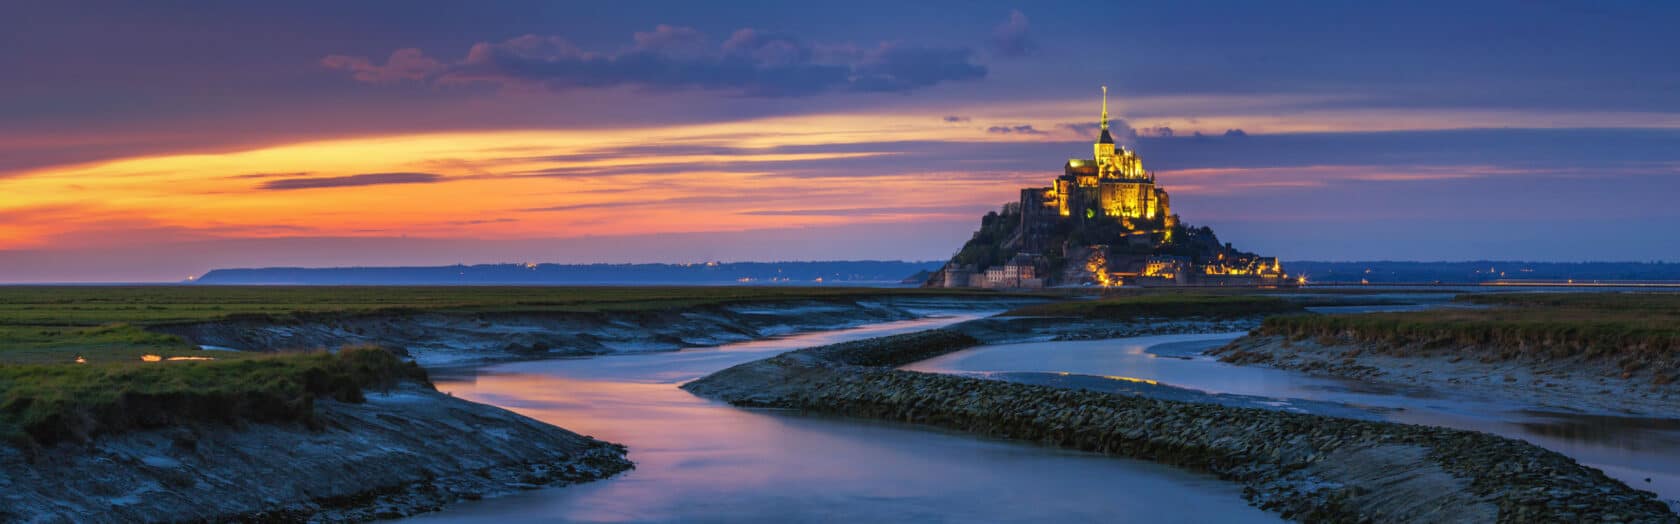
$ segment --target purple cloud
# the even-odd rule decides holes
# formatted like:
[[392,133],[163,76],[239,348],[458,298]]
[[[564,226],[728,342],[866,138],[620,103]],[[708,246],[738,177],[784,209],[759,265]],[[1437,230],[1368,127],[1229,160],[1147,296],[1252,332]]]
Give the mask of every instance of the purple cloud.
[[1008,21],[995,28],[990,42],[992,50],[997,56],[1006,57],[1019,57],[1029,55],[1037,49],[1037,45],[1030,35],[1030,27],[1028,18],[1019,10],[1012,10]]
[[1015,126],[992,126],[987,129],[987,133],[1000,134],[1020,134],[1039,135],[1046,134],[1044,131],[1038,130],[1031,125],[1017,125]]
[[887,43],[872,48],[810,45],[791,35],[744,28],[719,44],[711,44],[703,34],[691,28],[660,25],[652,31],[633,34],[634,45],[624,51],[586,51],[560,36],[527,35],[496,43],[482,42],[472,46],[463,60],[448,63],[429,57],[417,49],[400,49],[382,64],[358,56],[330,55],[320,61],[324,67],[348,72],[357,81],[374,84],[413,81],[442,85],[479,83],[556,90],[626,86],[659,89],[728,90],[755,97],[801,96],[836,91],[869,92],[906,92],[946,82],[982,79],[988,69],[973,62],[973,52],[967,49],[909,46]]

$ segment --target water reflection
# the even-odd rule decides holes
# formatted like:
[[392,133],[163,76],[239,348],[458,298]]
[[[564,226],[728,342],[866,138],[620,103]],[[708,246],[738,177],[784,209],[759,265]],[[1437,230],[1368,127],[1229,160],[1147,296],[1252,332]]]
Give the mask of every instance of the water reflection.
[[[1243,333],[1155,336],[1093,341],[1039,342],[978,347],[905,366],[917,371],[991,376],[1006,379],[1018,375],[1046,385],[1078,385],[1091,383],[1074,380],[1048,381],[1017,373],[1068,374],[1158,381],[1162,391],[1189,389],[1205,393],[1305,400],[1341,404],[1387,420],[1482,431],[1522,439],[1565,454],[1640,489],[1651,490],[1677,508],[1680,497],[1680,420],[1569,414],[1541,411],[1527,405],[1458,395],[1449,396],[1424,388],[1409,388],[1309,376],[1299,372],[1222,363],[1201,353],[1238,337]],[[1344,416],[1332,407],[1285,400],[1278,407]],[[1180,395],[1169,398],[1226,403],[1226,399]]]
[[542,490],[458,505],[416,520],[500,522],[513,521],[676,521],[691,522],[836,521],[931,522],[954,521],[1021,522],[1114,520],[1123,515],[1147,515],[1151,520],[1174,522],[1276,522],[1277,518],[1244,504],[1236,485],[1158,465],[898,425],[735,408],[692,396],[675,385],[725,367],[800,347],[926,329],[980,316],[971,314],[679,352],[516,363],[438,374],[438,388],[465,398],[497,405],[586,434],[628,445],[638,468],[613,479],[560,489]]

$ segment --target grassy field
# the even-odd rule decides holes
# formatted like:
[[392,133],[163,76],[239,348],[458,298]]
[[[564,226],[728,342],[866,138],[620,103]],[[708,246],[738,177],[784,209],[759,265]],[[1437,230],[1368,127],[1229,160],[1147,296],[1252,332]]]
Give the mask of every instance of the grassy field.
[[378,349],[280,355],[200,350],[179,337],[147,331],[147,325],[256,316],[275,318],[318,315],[418,311],[464,312],[586,312],[667,309],[744,302],[938,295],[997,295],[986,291],[852,288],[738,287],[233,287],[211,286],[0,286],[0,437],[19,444],[47,444],[133,429],[168,426],[184,423],[311,422],[312,401],[321,396],[356,402],[364,388],[388,386],[401,376],[425,381],[424,372]]
[[1298,312],[1303,310],[1301,305],[1281,298],[1251,294],[1163,293],[1111,296],[1096,300],[1054,302],[1020,307],[1005,314],[1015,316],[1061,316],[1108,320],[1131,320],[1141,318],[1180,318],[1187,317],[1226,318],[1267,314]]
[[1414,312],[1358,315],[1305,315],[1268,318],[1260,330],[1261,334],[1286,336],[1295,339],[1315,338],[1324,343],[1367,343],[1393,354],[1474,348],[1484,357],[1505,360],[1526,357],[1549,359],[1577,357],[1614,362],[1627,376],[1647,371],[1658,384],[1666,384],[1680,377],[1680,293],[1525,293],[1517,294],[1474,294],[1457,297],[1457,301],[1485,307],[1465,309],[1442,309]]
[[[0,363],[70,363],[79,354],[88,359],[136,360],[143,354],[177,355],[197,350],[179,338],[145,331],[145,325],[249,316],[280,317],[313,314],[343,313],[348,314],[405,311],[492,312],[585,312],[674,308],[743,302],[895,296],[997,294],[983,291],[863,288],[764,287],[235,287],[209,286],[78,286],[46,287],[0,287]],[[239,358],[238,354],[217,353],[222,358]]]

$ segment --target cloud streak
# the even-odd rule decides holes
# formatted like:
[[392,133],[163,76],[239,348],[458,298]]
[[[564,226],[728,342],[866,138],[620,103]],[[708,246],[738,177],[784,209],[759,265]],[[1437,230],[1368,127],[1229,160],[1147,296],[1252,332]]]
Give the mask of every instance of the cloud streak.
[[993,206],[960,205],[956,206],[912,206],[890,207],[866,207],[811,209],[787,209],[747,211],[739,214],[759,216],[814,216],[837,217],[889,216],[906,215],[953,215],[964,218],[973,215],[982,214]]
[[499,42],[481,42],[472,46],[461,61],[442,61],[414,48],[397,49],[382,64],[361,56],[328,55],[319,62],[325,67],[346,72],[359,83],[384,84],[417,81],[440,85],[479,84],[556,91],[627,86],[651,89],[690,89],[731,91],[754,97],[805,96],[828,92],[907,92],[947,82],[980,80],[989,73],[985,66],[975,63],[972,50],[958,47],[930,47],[885,43],[872,47],[809,44],[790,34],[748,28],[735,31],[728,39],[716,44],[693,28],[660,25],[652,31],[634,33],[632,47],[619,51],[587,51],[561,36],[526,35]]
[[303,178],[289,178],[268,181],[260,185],[259,189],[275,191],[353,187],[400,184],[426,184],[440,182],[445,178],[439,174],[404,172],[394,172],[390,173],[372,173],[333,177]]
[[1037,129],[1030,125],[1015,125],[1013,126],[992,126],[986,129],[988,133],[997,134],[1013,134],[1036,135],[1043,135],[1048,133]]

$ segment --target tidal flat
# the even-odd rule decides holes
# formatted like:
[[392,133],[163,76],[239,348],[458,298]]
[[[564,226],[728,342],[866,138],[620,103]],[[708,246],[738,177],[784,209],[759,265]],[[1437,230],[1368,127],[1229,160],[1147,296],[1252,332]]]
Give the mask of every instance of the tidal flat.
[[[1224,339],[1282,337],[1304,347],[1324,337],[1267,332],[1278,325],[1367,321],[1405,314],[1546,316],[1545,308],[1571,312],[1553,320],[1604,323],[1589,312],[1634,300],[1609,321],[1640,315],[1660,328],[1663,297],[1583,294],[1579,297],[1470,295],[1233,289],[1013,295],[980,291],[823,288],[110,288],[0,288],[0,413],[12,437],[6,497],[66,498],[63,504],[23,505],[7,519],[75,520],[109,504],[136,520],[171,520],[165,516],[361,520],[428,513],[494,520],[691,520],[723,515],[792,517],[814,515],[957,517],[1022,487],[968,482],[928,491],[909,481],[896,484],[900,497],[881,491],[876,475],[838,464],[876,464],[880,473],[895,471],[883,457],[905,453],[923,457],[928,471],[1004,472],[1055,489],[1033,495],[1077,520],[1082,492],[1035,469],[1054,462],[1081,478],[1180,486],[1178,498],[1241,520],[1430,515],[1474,521],[1593,516],[1664,522],[1675,516],[1641,488],[1638,478],[1673,474],[1605,469],[1620,464],[1545,438],[1431,415],[1429,409],[1359,405],[1358,397],[1240,389],[1196,371]],[[1544,334],[1597,333],[1593,339],[1642,343],[1620,352],[1603,343],[1570,353],[1563,342],[1501,361],[1492,350],[1428,345],[1377,347],[1390,341],[1372,336],[1361,352],[1335,355],[1337,363],[1396,370],[1419,369],[1418,347],[1449,365],[1534,366],[1535,354],[1594,359],[1604,378],[1661,390],[1665,350],[1647,338],[1608,338],[1600,331],[1565,328]],[[756,422],[753,436],[724,431],[709,446],[740,438],[770,447],[740,455],[757,461],[712,472],[788,481],[685,483],[682,472],[719,457],[644,435],[682,417]],[[358,471],[353,484],[294,473],[260,476],[237,473],[237,463],[261,462],[243,447],[285,442],[312,443],[282,461],[325,464]],[[782,408],[781,414],[735,415],[740,409],[693,396],[677,386],[728,366],[762,370],[765,357],[782,367],[750,387],[715,388],[740,379],[709,377],[683,387],[733,404]],[[833,341],[918,329],[952,332],[961,343],[856,344],[799,351]],[[1081,406],[1062,430],[1038,428],[1010,411],[1041,401]],[[957,374],[979,371],[974,351],[1007,347],[1013,356],[984,375],[902,379],[896,365]],[[848,450],[836,463],[793,459],[800,447],[771,445],[796,435]],[[1184,338],[1122,357],[1110,340],[1170,334]],[[844,486],[828,506],[794,502],[796,486]],[[208,492],[238,489],[228,478],[245,478],[259,498],[226,497],[213,504],[193,502]],[[596,492],[630,496],[593,514],[571,507]],[[1159,384],[1103,377],[1104,368],[1124,376],[1143,363],[1161,372]],[[1405,471],[1381,497],[1364,490],[1376,471]],[[945,414],[940,407],[947,384],[976,404]],[[1143,511],[1166,493],[1090,506]],[[109,482],[52,483],[94,465]],[[1356,388],[1386,386],[1373,375],[1332,377]],[[1449,461],[1518,463],[1520,470],[1457,467]],[[545,446],[504,446],[502,437],[518,433]],[[1390,429],[1390,419],[1458,428]],[[1445,381],[1433,393],[1450,397],[1475,392]],[[1604,400],[1603,392],[1554,390],[1547,394]],[[937,369],[961,354],[972,371]],[[1072,448],[1039,457],[1018,446]],[[475,370],[482,388],[457,379],[461,369]],[[1112,407],[1119,418],[1096,417],[1089,406]],[[1232,361],[1232,370],[1272,371],[1253,363]],[[634,406],[647,417],[604,416]],[[590,488],[540,489],[604,479]],[[902,427],[867,429],[883,417]],[[875,513],[839,509],[873,502]],[[1216,419],[1223,429],[1206,431],[1199,421]],[[876,398],[902,389],[922,396]],[[825,470],[795,475],[789,464]],[[1212,515],[1185,512],[1179,520],[1204,520]],[[839,329],[838,338],[799,334]],[[1047,403],[1034,417],[1063,413]],[[933,449],[970,449],[974,454],[933,453]]]

